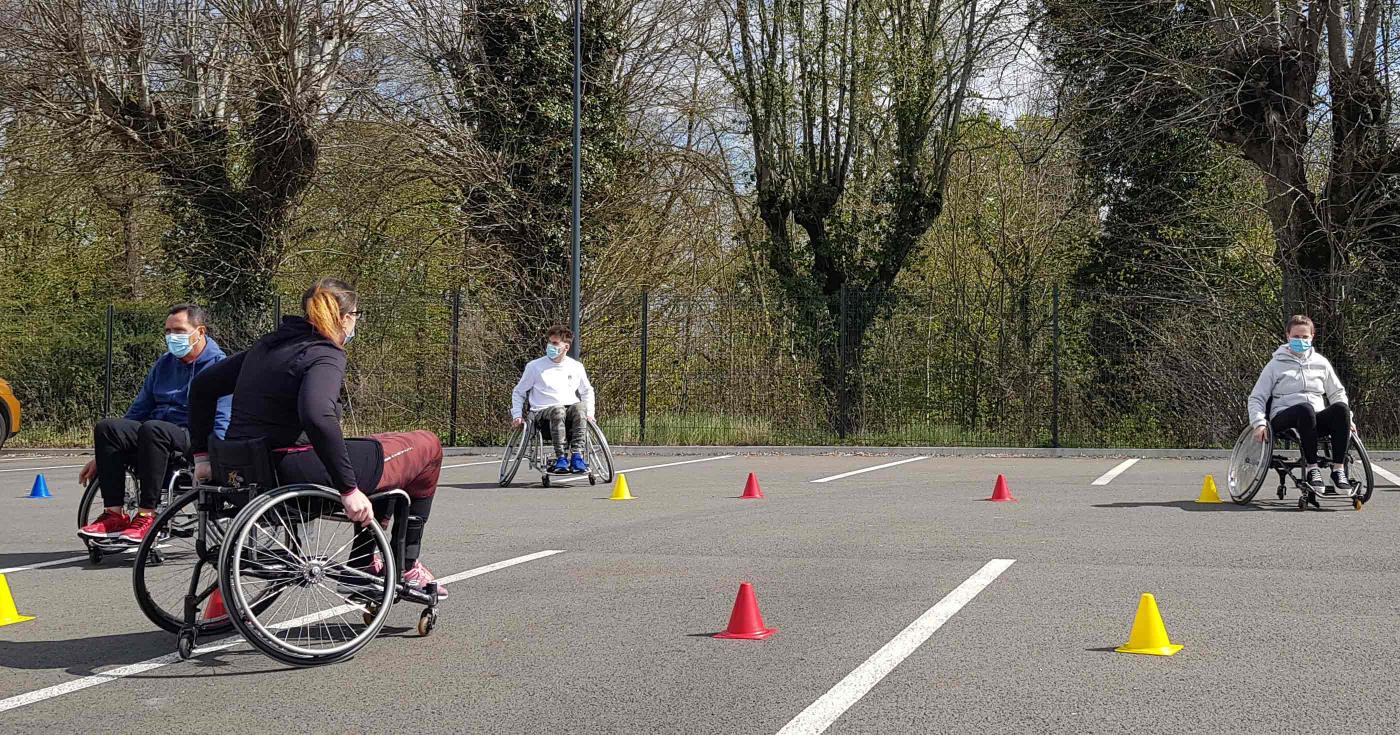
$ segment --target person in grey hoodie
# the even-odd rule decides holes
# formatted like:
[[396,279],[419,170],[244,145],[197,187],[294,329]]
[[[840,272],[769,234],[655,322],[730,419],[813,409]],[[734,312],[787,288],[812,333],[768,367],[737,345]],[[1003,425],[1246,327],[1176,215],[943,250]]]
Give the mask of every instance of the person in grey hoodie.
[[1347,393],[1331,363],[1311,346],[1316,329],[1308,316],[1294,315],[1288,323],[1286,344],[1278,348],[1259,376],[1248,400],[1248,412],[1259,442],[1266,440],[1266,425],[1271,426],[1275,434],[1295,428],[1300,438],[1301,450],[1306,463],[1305,473],[1308,483],[1319,493],[1325,492],[1326,485],[1318,451],[1318,435],[1330,436],[1332,485],[1340,492],[1350,492],[1351,487],[1345,471],[1345,459],[1353,426]]

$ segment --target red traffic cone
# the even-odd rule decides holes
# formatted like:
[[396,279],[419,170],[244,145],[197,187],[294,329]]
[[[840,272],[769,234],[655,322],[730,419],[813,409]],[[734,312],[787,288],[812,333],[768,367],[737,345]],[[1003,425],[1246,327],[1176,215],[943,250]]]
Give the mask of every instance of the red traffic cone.
[[764,497],[754,473],[749,473],[745,487],[740,499],[763,499]]
[[715,638],[758,640],[766,639],[776,633],[777,629],[766,628],[760,612],[752,585],[742,581],[731,615],[728,627],[725,631],[714,635]]
[[203,618],[206,620],[212,620],[228,616],[222,597],[220,590],[216,587],[208,599],[206,606],[203,612]]
[[1010,491],[1004,475],[999,474],[996,481],[993,494],[987,500],[993,502],[1017,502]]

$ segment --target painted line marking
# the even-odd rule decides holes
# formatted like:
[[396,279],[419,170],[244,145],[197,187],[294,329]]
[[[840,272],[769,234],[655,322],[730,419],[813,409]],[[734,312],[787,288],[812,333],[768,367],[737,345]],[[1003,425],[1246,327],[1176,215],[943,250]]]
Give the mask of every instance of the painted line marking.
[[500,460],[491,460],[489,461],[468,463],[448,465],[443,465],[440,469],[444,470],[458,468],[476,466],[482,465],[499,464]]
[[[732,455],[722,455],[718,456],[653,465],[624,469],[616,469],[613,475],[631,473],[647,470],[684,465],[721,460],[735,457]],[[586,475],[570,476],[556,481],[555,476],[551,476],[551,484],[564,484],[588,479]]]
[[84,467],[86,465],[61,465],[57,466],[36,467],[22,468],[0,469],[0,472],[20,472],[43,471],[62,469],[67,469]]
[[1400,477],[1374,463],[1371,466],[1375,474],[1379,474],[1386,479],[1393,485],[1400,486]]
[[40,562],[32,564],[0,569],[0,574],[5,574],[42,568],[61,565],[77,561],[83,561],[88,559],[87,555],[77,556]]
[[949,619],[1014,563],[1014,559],[993,559],[919,617],[859,666],[785,725],[777,735],[816,735],[824,731],[921,645]]
[[835,475],[818,479],[811,480],[812,483],[824,483],[886,468],[923,460],[929,458],[926,456],[919,456],[911,458],[856,470]]
[[[22,457],[18,457],[0,458],[0,462],[14,462],[25,461],[32,462],[45,461],[45,457],[41,456],[26,456]],[[71,461],[69,455],[49,461]],[[85,455],[75,455],[78,456],[87,456]]]
[[[0,712],[8,711],[75,692],[119,679],[139,674],[182,661],[176,652],[137,663],[123,666],[93,675],[0,700]],[[564,550],[546,550],[471,569],[439,580],[440,584],[466,579],[537,559],[562,553]],[[318,621],[359,608],[355,606],[343,605],[282,623],[277,627],[290,627]],[[192,658],[226,649],[243,642],[241,637],[234,636],[222,639],[195,649]]]
[[1110,484],[1114,479],[1141,460],[1138,458],[1132,458],[1122,462],[1092,482],[1091,484],[1095,486],[1102,486]]

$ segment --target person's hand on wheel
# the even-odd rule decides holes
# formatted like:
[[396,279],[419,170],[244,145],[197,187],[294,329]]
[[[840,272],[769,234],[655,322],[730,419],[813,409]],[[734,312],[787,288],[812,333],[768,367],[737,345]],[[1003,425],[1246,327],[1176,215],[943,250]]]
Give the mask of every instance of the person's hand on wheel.
[[373,519],[373,508],[367,496],[357,488],[348,493],[342,495],[341,499],[344,510],[348,518],[358,525],[365,526]]
[[207,459],[200,459],[195,462],[194,474],[196,479],[200,482],[208,481],[212,476],[212,471],[210,463]]
[[96,465],[94,458],[84,465],[79,474],[79,478],[80,485],[86,486],[95,476]]
[[524,423],[524,419],[520,417],[517,417],[512,420],[512,426],[513,428],[522,426]]
[[1266,426],[1262,425],[1256,428],[1254,436],[1256,441],[1263,444],[1267,438],[1267,430]]

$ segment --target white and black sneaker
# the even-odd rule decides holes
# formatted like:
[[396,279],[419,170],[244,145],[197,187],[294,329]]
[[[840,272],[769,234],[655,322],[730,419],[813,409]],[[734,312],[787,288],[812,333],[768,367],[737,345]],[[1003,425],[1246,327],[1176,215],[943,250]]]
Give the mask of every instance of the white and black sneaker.
[[1325,493],[1326,489],[1326,484],[1324,479],[1324,475],[1321,469],[1317,467],[1313,467],[1306,471],[1306,478],[1307,484],[1311,486],[1314,492],[1320,494]]
[[1341,466],[1335,466],[1330,473],[1333,487],[1339,492],[1349,494],[1352,490],[1352,486],[1346,474],[1345,468]]

